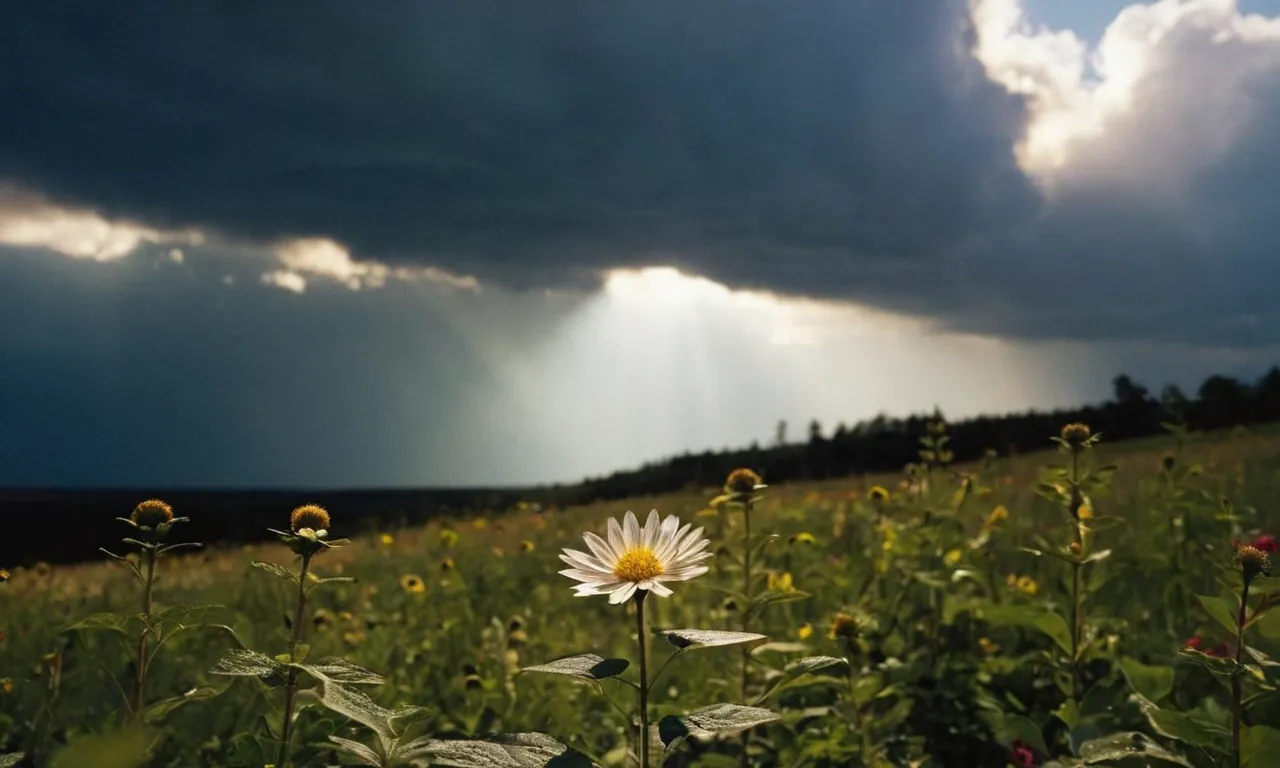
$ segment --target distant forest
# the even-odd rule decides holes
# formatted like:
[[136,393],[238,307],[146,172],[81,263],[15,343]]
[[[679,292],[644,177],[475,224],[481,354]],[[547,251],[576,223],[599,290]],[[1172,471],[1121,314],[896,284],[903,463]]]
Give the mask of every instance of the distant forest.
[[[926,424],[945,416],[938,411],[899,419],[883,415],[851,425],[841,424],[828,434],[817,420],[810,422],[804,442],[788,441],[788,423],[779,422],[772,446],[755,444],[743,449],[689,453],[553,490],[550,497],[557,503],[566,504],[663,493],[693,487],[718,487],[730,470],[742,465],[760,471],[766,482],[827,479],[863,473],[900,470],[918,458],[919,438],[925,434]],[[980,459],[989,448],[1002,457],[1049,448],[1049,438],[1067,422],[1082,421],[1112,441],[1162,433],[1162,421],[1182,422],[1197,430],[1210,430],[1280,420],[1280,368],[1273,367],[1253,385],[1219,374],[1204,380],[1192,398],[1175,385],[1166,385],[1157,397],[1125,374],[1114,378],[1111,400],[1073,409],[978,417],[947,423],[955,462]]]

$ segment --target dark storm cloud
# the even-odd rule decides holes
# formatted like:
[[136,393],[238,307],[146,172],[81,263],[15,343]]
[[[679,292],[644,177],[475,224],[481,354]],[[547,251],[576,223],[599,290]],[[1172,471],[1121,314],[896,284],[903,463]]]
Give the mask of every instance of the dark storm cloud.
[[664,258],[731,283],[812,295],[885,296],[900,292],[940,249],[1016,224],[1035,210],[1037,198],[1011,156],[1024,117],[1021,102],[987,80],[968,52],[973,40],[965,0],[855,1],[796,3],[380,3],[372,7],[343,2],[198,4],[156,2],[24,4],[10,9],[0,39],[7,61],[0,79],[0,99],[14,118],[0,122],[0,173],[58,198],[162,226],[197,226],[257,240],[322,233],[346,243],[362,258],[422,260],[514,285],[560,284],[599,268]]
[[[737,287],[857,301],[937,319],[950,328],[1007,336],[1169,340],[1232,345],[1266,344],[1280,329],[1280,313],[1263,290],[1280,276],[1268,250],[1276,205],[1276,83],[1259,78],[1222,85],[1217,65],[1262,51],[1269,42],[1217,44],[1213,24],[1185,24],[1159,44],[1128,116],[1111,118],[1103,139],[1081,144],[1071,161],[1093,170],[1065,175],[1052,199],[1045,199],[1015,162],[1014,149],[1029,118],[1028,104],[991,81],[971,52],[975,34],[966,0],[851,0],[793,3],[346,3],[22,3],[8,9],[0,35],[0,99],[10,118],[0,122],[0,179],[162,229],[195,226],[252,242],[319,234],[349,245],[356,258],[429,264],[514,287],[592,285],[600,268],[665,262]],[[1226,142],[1188,140],[1241,118],[1250,128]],[[1162,167],[1191,167],[1176,191],[1162,180]]]

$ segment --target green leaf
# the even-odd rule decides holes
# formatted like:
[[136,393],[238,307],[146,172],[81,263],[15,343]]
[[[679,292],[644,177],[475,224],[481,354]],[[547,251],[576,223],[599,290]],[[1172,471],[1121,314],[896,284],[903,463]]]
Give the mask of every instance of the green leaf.
[[259,652],[245,649],[232,649],[210,670],[210,674],[264,678],[283,669],[283,664]]
[[1280,639],[1280,610],[1270,610],[1254,620],[1250,625],[1250,629],[1265,637],[1272,639]]
[[1160,701],[1172,691],[1174,684],[1174,670],[1170,667],[1150,666],[1128,657],[1121,657],[1120,666],[1131,688],[1137,693],[1154,702]]
[[734,704],[715,704],[681,716],[669,715],[661,719],[658,727],[661,740],[669,750],[675,742],[687,738],[709,739],[718,733],[737,732],[778,720],[780,716],[770,710]]
[[1154,730],[1160,735],[1200,747],[1214,750],[1222,754],[1230,754],[1231,746],[1231,732],[1226,728],[1215,723],[1196,718],[1184,713],[1170,710],[1162,710],[1142,695],[1134,695],[1134,699]]
[[0,768],[12,768],[18,764],[23,758],[26,753],[19,752],[0,755]]
[[1265,726],[1244,727],[1241,736],[1241,747],[1242,765],[1246,768],[1270,768],[1275,765],[1276,754],[1280,754],[1280,730]]
[[1237,631],[1236,620],[1232,610],[1226,602],[1220,598],[1197,594],[1197,598],[1208,614],[1224,628],[1233,637]]
[[495,736],[482,740],[432,740],[418,752],[430,758],[431,765],[448,766],[455,768],[591,768],[591,762],[577,752],[546,735],[538,733],[516,733]]
[[847,659],[826,656],[814,656],[800,659],[789,663],[778,676],[771,680],[768,688],[752,703],[759,704],[783,690],[798,687],[802,684],[813,680],[812,673],[837,665],[848,665]]
[[199,688],[194,688],[181,695],[167,698],[149,704],[144,711],[143,722],[150,723],[155,723],[167,716],[174,711],[191,702],[211,699],[222,693],[226,689],[206,686]]
[[91,630],[101,630],[117,632],[127,637],[133,637],[128,628],[129,622],[137,620],[134,616],[124,616],[108,612],[92,614],[76,622],[66,626],[62,631]]
[[743,632],[691,629],[662,630],[659,634],[663,636],[673,645],[682,650],[689,649],[747,644],[767,640],[767,635]]
[[55,753],[49,763],[49,768],[84,768],[89,765],[95,768],[140,768],[146,759],[147,748],[151,738],[149,733],[137,728],[123,730],[99,735],[84,736],[73,740],[64,748]]
[[295,664],[291,666],[306,672],[314,677],[345,684],[372,685],[382,685],[386,680],[381,676],[340,657],[329,657],[312,664]]
[[618,658],[605,658],[595,654],[588,653],[564,657],[542,664],[521,668],[520,673],[533,672],[563,675],[591,680],[601,680],[619,675],[629,667],[629,661]]
[[1027,744],[1039,755],[1048,755],[1049,751],[1044,739],[1042,730],[1036,723],[1026,716],[1018,715],[1004,714],[1000,719],[995,729],[997,740],[1004,745],[1011,745],[1013,741],[1019,740]]
[[752,607],[760,607],[771,604],[792,602],[808,598],[812,594],[798,590],[768,590],[753,597],[751,603]]
[[297,576],[288,569],[278,564],[259,561],[254,561],[250,562],[250,566],[262,569],[278,577],[296,584],[298,583]]
[[382,758],[372,749],[362,743],[336,736],[330,735],[328,739],[338,745],[341,750],[353,756],[359,760],[359,764],[380,768],[384,765]]
[[1196,768],[1187,759],[1162,747],[1140,732],[1122,732],[1086,742],[1081,746],[1080,754],[1084,765],[1096,765],[1127,758],[1140,757],[1155,759],[1189,768]]
[[1070,729],[1074,729],[1079,721],[1079,704],[1073,699],[1069,698],[1052,713]]
[[992,624],[1023,627],[1037,630],[1051,638],[1065,654],[1071,655],[1071,634],[1066,622],[1060,615],[1028,606],[1002,605],[982,607],[982,617]]

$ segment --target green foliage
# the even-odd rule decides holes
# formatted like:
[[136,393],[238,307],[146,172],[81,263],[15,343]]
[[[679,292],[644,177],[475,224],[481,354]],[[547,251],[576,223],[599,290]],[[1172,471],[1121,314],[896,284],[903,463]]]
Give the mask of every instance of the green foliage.
[[[1261,768],[1276,753],[1280,730],[1280,579],[1259,577],[1250,586],[1238,663],[1240,578],[1229,543],[1279,531],[1280,455],[1248,436],[1212,439],[1177,429],[1172,459],[1159,459],[1168,445],[1091,443],[1076,455],[1064,444],[1055,456],[957,467],[948,452],[972,448],[936,425],[919,444],[920,460],[899,477],[809,486],[759,485],[708,508],[706,492],[651,502],[706,531],[719,553],[707,574],[645,601],[651,766],[762,766],[1004,766],[1029,753],[1039,766],[1229,766],[1238,725],[1241,765]],[[273,550],[182,553],[135,527],[126,557],[43,576],[18,568],[0,591],[0,766],[141,765],[160,768],[277,763],[285,722],[291,731],[290,766],[626,766],[639,757],[639,664],[635,607],[576,597],[555,570],[555,553],[620,510],[608,507],[488,515],[483,525],[460,518],[393,534],[394,544],[285,532]],[[146,636],[147,690],[135,727],[122,730],[142,637]],[[163,552],[150,611],[140,611],[148,545]],[[890,489],[885,497],[867,498],[871,483]]]

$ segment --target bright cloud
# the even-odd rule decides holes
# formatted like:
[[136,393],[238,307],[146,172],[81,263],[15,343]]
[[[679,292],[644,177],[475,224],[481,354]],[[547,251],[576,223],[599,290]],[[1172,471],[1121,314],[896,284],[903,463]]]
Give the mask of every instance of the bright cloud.
[[1120,12],[1092,51],[1073,31],[1030,27],[1020,0],[973,0],[973,11],[978,34],[977,54],[990,76],[1012,92],[1027,97],[1031,118],[1017,155],[1022,166],[1050,190],[1062,180],[1140,175],[1142,183],[1182,185],[1198,170],[1210,165],[1232,146],[1248,123],[1256,103],[1251,88],[1260,74],[1280,72],[1280,19],[1240,13],[1235,0],[1166,0],[1129,6]]
[[384,287],[389,280],[410,281],[426,281],[458,289],[475,291],[479,289],[479,283],[474,277],[455,275],[435,267],[394,267],[378,262],[354,260],[346,247],[329,238],[297,238],[277,245],[274,251],[275,255],[285,268],[264,274],[262,279],[264,283],[300,293],[305,291],[308,278],[322,278],[338,282],[353,290]]
[[126,257],[144,243],[181,243],[197,245],[204,242],[204,237],[198,230],[164,231],[126,221],[113,221],[91,210],[62,207],[11,188],[0,187],[0,245],[48,249],[72,258],[104,262]]

